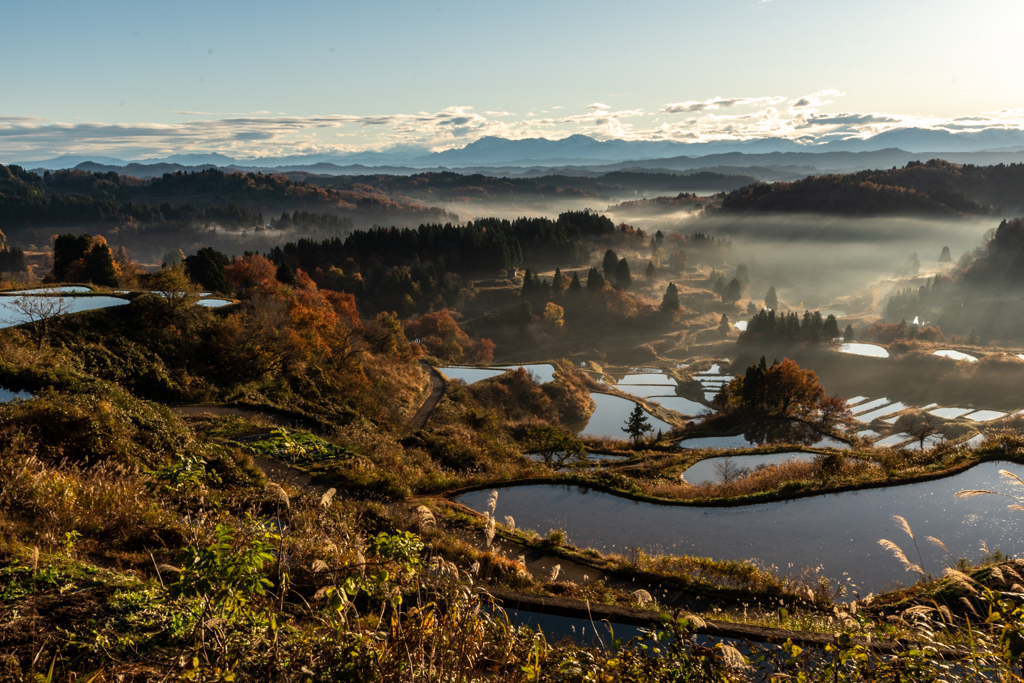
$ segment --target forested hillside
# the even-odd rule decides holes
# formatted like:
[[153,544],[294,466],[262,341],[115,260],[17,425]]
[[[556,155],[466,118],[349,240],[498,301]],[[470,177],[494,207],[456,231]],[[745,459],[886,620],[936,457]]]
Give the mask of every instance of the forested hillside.
[[23,228],[69,226],[99,226],[171,224],[178,227],[195,227],[215,224],[227,227],[254,227],[264,225],[264,216],[283,211],[330,214],[349,219],[350,224],[339,223],[339,227],[387,221],[420,223],[426,219],[445,220],[454,218],[441,209],[393,201],[381,194],[366,190],[333,190],[293,181],[278,175],[227,173],[214,169],[191,173],[177,173],[146,181],[113,173],[97,174],[73,170],[38,175],[14,166],[0,167],[0,227],[14,231]]
[[926,163],[912,162],[902,169],[864,171],[845,175],[824,175],[796,181],[748,186],[732,192],[724,198],[722,208],[723,212],[810,212],[845,215],[911,215],[934,216],[991,215],[1001,210],[1014,211],[1024,203],[1024,163],[983,167],[968,165],[961,166],[940,160],[931,160]]
[[462,199],[493,200],[521,197],[526,199],[613,198],[640,193],[672,193],[702,191],[716,192],[737,188],[755,181],[752,176],[702,172],[687,174],[616,171],[595,177],[560,175],[520,178],[487,176],[480,174],[464,175],[452,172],[430,172],[408,176],[386,175],[336,176],[315,176],[299,173],[285,174],[315,185],[340,190],[379,192],[392,198],[426,202],[451,201]]

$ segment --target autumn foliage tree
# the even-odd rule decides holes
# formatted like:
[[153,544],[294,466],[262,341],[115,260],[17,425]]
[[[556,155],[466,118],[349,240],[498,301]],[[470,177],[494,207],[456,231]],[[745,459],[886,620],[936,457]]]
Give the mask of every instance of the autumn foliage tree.
[[845,401],[838,397],[829,397],[813,371],[801,368],[796,362],[786,359],[768,366],[763,356],[760,363],[751,365],[743,375],[732,380],[715,398],[714,407],[720,413],[730,413],[744,418],[757,419],[776,419],[795,420],[825,428],[850,420],[850,413]]
[[276,278],[277,269],[271,261],[257,254],[251,254],[240,258],[236,258],[229,264],[223,268],[224,275],[229,283],[238,290],[255,290],[265,292],[275,290],[279,283]]
[[419,343],[427,353],[449,362],[489,363],[493,360],[494,344],[490,339],[473,340],[463,331],[447,309],[443,309],[427,314],[418,319],[404,324],[405,332],[408,337],[419,339]]
[[502,375],[470,385],[469,391],[483,407],[495,410],[513,420],[541,420],[551,422],[557,421],[558,413],[550,398],[534,380],[525,368],[520,367]]
[[103,236],[65,234],[53,237],[53,268],[50,278],[59,282],[87,282],[108,287],[118,287],[120,272],[109,246]]

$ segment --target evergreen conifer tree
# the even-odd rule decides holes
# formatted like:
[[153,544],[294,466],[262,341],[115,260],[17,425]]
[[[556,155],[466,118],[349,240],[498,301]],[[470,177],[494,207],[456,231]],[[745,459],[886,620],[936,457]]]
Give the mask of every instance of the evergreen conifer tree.
[[605,279],[613,279],[619,260],[615,251],[608,249],[605,253],[602,266],[603,274]]
[[661,309],[664,311],[674,311],[679,309],[680,305],[677,288],[674,283],[669,283],[665,291],[661,305]]
[[578,273],[574,273],[571,281],[568,288],[567,293],[573,296],[579,295],[582,291],[582,286],[578,277]]
[[626,259],[624,258],[617,263],[615,270],[615,280],[619,287],[625,290],[631,289],[632,283],[632,279],[629,267]]
[[628,433],[631,441],[635,446],[643,438],[646,433],[653,431],[653,427],[651,426],[643,409],[639,404],[635,404],[635,407],[626,421],[626,426],[621,430]]

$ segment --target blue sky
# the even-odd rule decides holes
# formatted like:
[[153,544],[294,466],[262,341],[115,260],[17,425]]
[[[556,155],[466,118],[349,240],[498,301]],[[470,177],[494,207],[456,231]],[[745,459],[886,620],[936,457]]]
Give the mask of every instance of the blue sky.
[[405,143],[437,149],[461,146],[484,135],[558,138],[577,132],[604,138],[700,140],[778,136],[815,140],[872,133],[898,126],[946,127],[952,130],[1024,126],[1024,79],[1015,32],[1024,22],[1024,4],[1016,0],[865,0],[855,3],[826,0],[613,1],[567,2],[275,2],[251,1],[105,2],[74,1],[18,3],[6,1],[0,26],[5,66],[0,72],[0,160],[39,159],[67,152],[129,157],[193,151],[219,151],[240,156],[374,149]]

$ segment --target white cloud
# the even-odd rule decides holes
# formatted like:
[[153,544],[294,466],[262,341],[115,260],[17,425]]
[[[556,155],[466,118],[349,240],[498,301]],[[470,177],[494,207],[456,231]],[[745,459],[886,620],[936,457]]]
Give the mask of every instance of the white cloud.
[[786,97],[733,98],[726,98],[716,97],[709,100],[699,101],[689,101],[665,105],[659,112],[668,114],[677,113],[689,113],[728,108],[736,106],[760,106],[777,104],[786,100]]
[[215,151],[242,158],[318,152],[346,152],[381,149],[397,145],[416,145],[438,150],[459,147],[488,135],[514,139],[539,137],[558,138],[580,133],[597,139],[666,140],[689,142],[783,138],[812,145],[834,139],[865,138],[900,127],[963,132],[1024,129],[1024,109],[1007,109],[943,119],[877,112],[827,111],[828,106],[843,93],[833,90],[824,90],[800,97],[716,98],[670,104],[652,111],[636,108],[613,109],[607,105],[592,102],[581,114],[557,116],[541,112],[541,118],[491,110],[479,113],[471,106],[454,106],[432,112],[367,115],[330,114],[307,116],[253,114],[220,116],[195,112],[181,112],[197,118],[171,123],[126,123],[59,121],[33,116],[0,116],[0,159],[12,162],[46,158],[64,153],[107,155],[128,158],[162,156],[170,153]]

